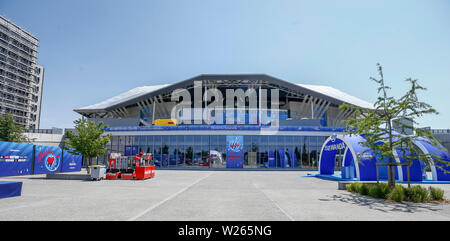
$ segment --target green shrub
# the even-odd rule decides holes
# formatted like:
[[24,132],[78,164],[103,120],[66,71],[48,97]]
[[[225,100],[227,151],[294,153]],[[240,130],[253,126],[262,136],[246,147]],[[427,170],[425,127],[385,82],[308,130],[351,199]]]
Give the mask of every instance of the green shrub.
[[419,185],[416,185],[409,188],[405,188],[400,184],[396,184],[394,188],[390,188],[387,183],[381,183],[377,185],[371,185],[364,183],[354,182],[346,186],[347,191],[354,193],[358,193],[362,195],[369,195],[375,198],[378,198],[392,200],[398,202],[407,201],[416,202],[424,202],[430,200],[444,200],[444,191],[438,188],[430,187],[428,189],[424,188]]
[[435,188],[430,186],[429,188],[430,198],[433,200],[443,200],[444,195],[444,191],[443,190],[439,188]]
[[348,184],[346,187],[347,190],[354,193],[359,193],[361,188],[361,185],[363,184],[355,182],[354,183]]
[[368,195],[369,191],[369,185],[365,183],[362,183],[360,187],[359,192],[361,195]]
[[401,201],[405,200],[405,190],[403,186],[398,184],[391,190],[390,191],[387,196],[387,199],[392,200],[398,202],[403,202]]
[[346,190],[350,192],[353,192],[353,187],[354,189],[353,184],[352,182],[351,184],[347,184],[346,186]]
[[424,188],[419,185],[416,185],[409,188],[405,189],[405,200],[418,203],[418,202],[422,202],[430,200],[429,199],[429,194],[426,188]]
[[369,186],[368,195],[373,196],[371,197],[377,198],[386,199],[387,195],[390,191],[389,187],[387,183],[381,183],[377,185],[371,185]]

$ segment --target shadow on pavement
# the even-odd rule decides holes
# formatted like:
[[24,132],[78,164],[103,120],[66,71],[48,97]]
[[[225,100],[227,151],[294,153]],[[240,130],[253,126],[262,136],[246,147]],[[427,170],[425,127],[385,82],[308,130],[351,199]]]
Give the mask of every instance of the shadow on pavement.
[[336,195],[331,196],[327,199],[319,199],[319,201],[337,201],[360,206],[367,207],[370,209],[375,210],[386,213],[391,212],[395,212],[412,213],[419,212],[432,211],[436,212],[442,210],[442,204],[436,203],[412,203],[406,202],[400,203],[378,199],[368,196],[361,195],[357,194],[349,193],[348,194]]

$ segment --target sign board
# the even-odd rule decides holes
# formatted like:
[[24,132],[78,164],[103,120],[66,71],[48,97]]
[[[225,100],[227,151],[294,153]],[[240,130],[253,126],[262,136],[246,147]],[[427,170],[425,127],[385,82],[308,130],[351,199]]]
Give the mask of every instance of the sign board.
[[62,152],[60,147],[54,146],[46,146],[36,145],[35,148],[34,172],[34,174],[45,174],[50,173],[59,172],[61,167],[61,157]]
[[18,143],[6,142],[0,142],[0,176],[6,176],[27,175],[31,174],[33,153],[33,145],[31,144]]
[[82,160],[81,155],[74,155],[69,152],[64,150],[63,153],[63,158],[61,171],[64,172],[74,172],[81,171],[81,164]]
[[138,146],[126,145],[125,144],[124,151],[124,156],[134,156],[139,154],[139,148]]
[[244,136],[227,136],[226,142],[227,144],[227,168],[243,168],[243,156],[244,158],[243,145],[244,141],[243,140]]

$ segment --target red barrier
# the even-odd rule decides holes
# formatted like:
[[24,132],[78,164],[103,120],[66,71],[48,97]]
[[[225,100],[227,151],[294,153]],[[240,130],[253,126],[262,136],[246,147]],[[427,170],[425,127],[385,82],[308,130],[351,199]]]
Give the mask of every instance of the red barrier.
[[112,180],[117,179],[118,179],[120,172],[112,173],[114,172],[107,172],[106,175],[106,179]]
[[138,180],[142,180],[154,177],[155,175],[155,166],[138,166],[140,167],[136,167],[136,179]]
[[119,178],[124,179],[130,180],[135,178],[135,174],[134,172],[132,173],[121,173],[121,177]]

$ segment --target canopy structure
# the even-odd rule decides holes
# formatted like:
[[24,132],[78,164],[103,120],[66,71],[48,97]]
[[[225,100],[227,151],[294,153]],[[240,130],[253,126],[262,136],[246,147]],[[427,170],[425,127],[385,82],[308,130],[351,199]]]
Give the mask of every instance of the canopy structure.
[[[246,109],[257,109],[261,111],[268,108],[272,109],[272,89],[278,96],[278,100],[273,102],[279,107],[273,107],[280,110],[282,114],[280,120],[290,120],[304,123],[304,119],[310,120],[312,126],[324,126],[343,127],[342,121],[355,114],[354,110],[339,109],[340,104],[346,103],[357,106],[363,109],[373,109],[373,104],[329,86],[313,85],[292,83],[264,74],[205,74],[171,84],[144,86],[138,87],[111,98],[95,104],[75,109],[76,112],[94,121],[100,121],[111,126],[151,126],[155,119],[173,119],[172,111],[180,104],[180,97],[172,94],[181,90],[186,96],[182,98],[185,103],[184,107],[194,109],[198,112],[208,109],[209,104],[216,102],[211,98],[205,98],[213,93],[224,97],[234,95],[242,90],[249,101],[244,103]],[[226,102],[218,101],[219,106],[223,106]],[[196,124],[204,124],[197,119]],[[184,119],[178,119],[179,123]]]
[[[376,163],[388,162],[387,158],[375,155],[374,152],[362,144],[365,140],[362,136],[356,135],[333,135],[326,140],[322,147],[319,162],[319,173],[322,175],[333,175],[335,170],[336,160],[341,160],[342,178],[365,181],[372,181],[377,180],[377,176]],[[424,138],[416,140],[415,145],[425,154],[432,154],[444,161],[450,161],[450,155],[440,147],[432,145],[432,143]],[[450,181],[450,173],[446,173],[441,168],[450,171],[450,167],[434,159],[430,164],[433,181]],[[410,169],[410,181],[423,181],[427,179],[425,162],[421,160],[413,160]],[[407,181],[407,166],[398,166],[395,170],[395,179],[401,181]],[[387,179],[387,166],[379,166],[379,173],[380,179]],[[398,163],[405,163],[408,161],[403,158],[400,151],[394,152],[395,161]]]

